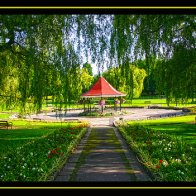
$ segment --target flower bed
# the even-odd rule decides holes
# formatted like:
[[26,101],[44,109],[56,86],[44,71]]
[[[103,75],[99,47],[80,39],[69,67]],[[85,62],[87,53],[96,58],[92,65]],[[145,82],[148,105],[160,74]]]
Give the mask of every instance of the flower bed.
[[59,169],[66,161],[70,154],[76,146],[85,133],[88,125],[85,123],[81,123],[74,126],[70,126],[63,128],[58,129],[52,133],[35,140],[32,140],[28,143],[8,153],[2,157],[0,157],[0,181],[17,181],[21,182],[26,181],[47,181],[55,171]]
[[152,130],[143,126],[135,124],[136,125],[123,125],[119,127],[119,130],[130,146],[135,152],[143,164],[152,174],[154,181],[182,181],[191,182],[196,181],[195,170],[196,172],[195,154],[195,150],[192,146],[187,144],[185,141],[180,138],[175,137],[161,132]]

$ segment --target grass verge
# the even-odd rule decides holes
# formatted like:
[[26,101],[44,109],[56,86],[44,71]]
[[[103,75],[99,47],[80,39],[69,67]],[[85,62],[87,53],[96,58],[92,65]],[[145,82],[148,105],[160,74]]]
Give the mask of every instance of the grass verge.
[[[188,130],[192,134],[189,139],[185,136],[183,131],[178,129],[184,126],[177,126],[171,123],[170,127],[174,126],[175,132],[171,133],[170,131],[166,130],[156,129],[156,125],[155,127],[148,126],[160,122],[159,120],[155,120],[148,123],[148,125],[143,122],[133,122],[126,124],[118,126],[120,132],[127,142],[129,146],[133,149],[138,156],[141,162],[152,174],[154,181],[164,181],[168,182],[173,181],[192,182],[196,181],[195,173],[196,169],[195,154],[195,138],[194,131]],[[171,121],[167,118],[167,124]],[[185,121],[181,117],[178,121],[180,120]],[[160,126],[164,127],[163,122]],[[192,142],[190,139],[192,137]]]

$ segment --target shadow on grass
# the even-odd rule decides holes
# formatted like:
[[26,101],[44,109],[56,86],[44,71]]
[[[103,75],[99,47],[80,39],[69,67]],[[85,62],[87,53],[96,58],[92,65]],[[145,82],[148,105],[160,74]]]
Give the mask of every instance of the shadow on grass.
[[189,144],[194,145],[192,146],[196,147],[196,124],[178,123],[166,124],[154,123],[152,124],[147,126],[155,130],[161,131],[161,132],[174,135],[174,136],[181,137]]
[[21,128],[13,129],[9,130],[5,129],[1,129],[0,132],[0,153],[3,154],[7,153],[7,152],[12,150],[29,142],[33,140],[38,139],[43,136],[53,132],[55,129],[56,131],[56,127],[52,127],[54,128],[52,129],[49,127],[44,128],[36,127],[30,129],[28,128],[24,128],[22,125]]

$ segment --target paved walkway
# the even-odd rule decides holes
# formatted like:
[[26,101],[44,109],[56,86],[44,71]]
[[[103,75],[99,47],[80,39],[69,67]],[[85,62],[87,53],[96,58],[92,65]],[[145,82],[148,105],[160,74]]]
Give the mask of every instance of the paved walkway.
[[175,115],[183,115],[183,111],[179,110],[151,109],[144,108],[140,108],[136,109],[132,108],[133,109],[126,109],[127,114],[117,116],[113,117],[91,118],[77,116],[82,110],[73,110],[67,112],[66,116],[61,115],[61,118],[57,118],[56,113],[52,112],[47,114],[43,114],[33,115],[29,118],[37,118],[50,121],[51,120],[55,120],[64,121],[64,119],[77,119],[87,121],[90,123],[90,127],[87,132],[85,136],[81,141],[76,150],[70,157],[66,165],[58,172],[54,176],[53,181],[62,182],[67,182],[71,181],[78,182],[107,182],[111,182],[115,181],[120,182],[151,181],[151,179],[147,172],[142,166],[133,152],[129,148],[124,140],[121,136],[116,128],[112,126],[114,121],[119,120],[121,117],[125,120],[136,120],[147,119],[152,116],[160,118],[161,117],[165,117]]
[[56,173],[54,181],[63,182],[61,181],[86,182],[120,182],[143,181],[151,181],[151,179],[143,168],[138,161],[135,155],[129,149],[127,145],[115,127],[100,126],[98,127],[89,128],[85,136],[82,140],[77,149],[71,156],[66,165],[62,169],[62,170]]
[[121,118],[122,118],[125,120],[138,120],[147,119],[150,117],[157,116],[158,118],[162,117],[160,118],[168,117],[168,115],[172,116],[173,115],[183,115],[184,113],[180,110],[175,110],[157,109],[137,108],[133,108],[129,109],[123,110],[127,112],[127,114],[119,115],[111,118],[111,117],[92,118],[90,117],[79,116],[77,115],[83,111],[84,110],[76,110],[68,111],[66,115],[66,116],[61,115],[61,118],[57,117],[55,112],[51,112],[46,114],[42,113],[29,116],[31,117],[26,117],[31,119],[35,118],[38,118],[42,120],[55,121],[64,121],[64,119],[77,119],[87,121],[89,122],[91,126],[107,126],[112,125],[112,122]]

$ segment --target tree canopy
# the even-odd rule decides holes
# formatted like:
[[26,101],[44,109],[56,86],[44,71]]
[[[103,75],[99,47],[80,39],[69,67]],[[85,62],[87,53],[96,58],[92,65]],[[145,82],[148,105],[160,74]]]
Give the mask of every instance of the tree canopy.
[[[19,103],[22,109],[24,109],[29,98],[32,98],[36,110],[40,110],[45,96],[51,95],[57,97],[61,95],[64,103],[69,100],[78,98],[83,88],[87,88],[86,84],[82,87],[78,71],[86,61],[97,65],[99,71],[103,70],[103,65],[109,68],[120,67],[122,76],[129,82],[129,76],[130,65],[139,60],[145,60],[145,68],[147,75],[147,80],[150,81],[149,77],[155,81],[158,91],[165,94],[169,103],[171,98],[185,100],[189,98],[195,98],[196,89],[195,74],[196,19],[195,15],[176,14],[176,15],[171,14],[147,15],[143,14],[133,15],[81,14],[65,15],[45,14],[7,15],[0,15],[0,90],[1,100],[9,104],[13,101]],[[91,75],[91,71],[86,63],[88,71],[84,73]],[[151,85],[149,81],[147,85]]]

